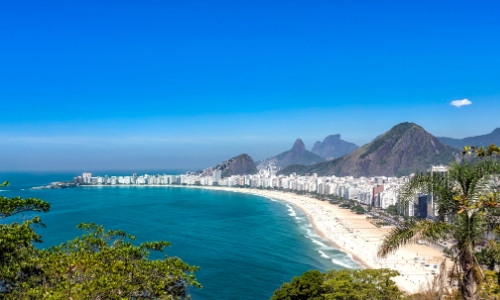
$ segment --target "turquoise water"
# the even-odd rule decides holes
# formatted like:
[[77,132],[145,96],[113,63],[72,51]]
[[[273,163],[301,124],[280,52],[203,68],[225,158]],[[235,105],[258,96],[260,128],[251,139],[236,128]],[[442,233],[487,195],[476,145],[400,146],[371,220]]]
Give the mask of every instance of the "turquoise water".
[[51,203],[51,211],[41,216],[47,228],[36,229],[43,237],[43,247],[60,243],[81,234],[75,227],[80,222],[93,222],[104,225],[107,229],[121,229],[136,236],[138,242],[149,240],[167,240],[173,244],[165,253],[170,256],[179,256],[187,263],[202,267],[196,276],[204,289],[189,289],[194,299],[269,299],[274,291],[284,282],[310,269],[340,269],[346,267],[359,267],[347,255],[331,247],[323,240],[315,235],[306,217],[302,212],[286,203],[257,196],[232,192],[170,187],[86,187],[52,190],[34,190],[29,188],[55,181],[72,179],[72,174],[35,175],[19,174],[0,174],[11,181],[11,187],[1,188],[0,195],[5,196],[39,197]]

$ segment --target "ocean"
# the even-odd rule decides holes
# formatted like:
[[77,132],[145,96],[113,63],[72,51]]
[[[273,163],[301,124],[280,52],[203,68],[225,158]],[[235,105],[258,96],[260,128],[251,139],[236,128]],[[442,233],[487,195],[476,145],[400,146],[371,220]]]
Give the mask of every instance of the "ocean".
[[[40,198],[51,203],[51,212],[40,215],[47,227],[35,229],[42,235],[43,242],[39,247],[55,245],[82,234],[75,226],[81,222],[92,222],[103,225],[108,229],[121,229],[137,237],[137,242],[163,240],[173,243],[165,253],[154,253],[151,258],[160,258],[166,255],[179,257],[187,263],[202,268],[196,274],[198,281],[203,285],[202,289],[189,288],[189,292],[194,299],[269,299],[275,290],[295,276],[312,269],[325,270],[360,267],[348,255],[330,246],[327,241],[317,236],[307,218],[300,210],[285,202],[253,195],[231,192],[188,188],[135,186],[121,187],[82,187],[62,189],[31,189],[55,181],[70,181],[76,174],[38,174],[0,173],[0,181],[10,180],[11,186],[1,187],[0,196],[10,197],[15,196]],[[11,218],[2,222],[13,222]]]

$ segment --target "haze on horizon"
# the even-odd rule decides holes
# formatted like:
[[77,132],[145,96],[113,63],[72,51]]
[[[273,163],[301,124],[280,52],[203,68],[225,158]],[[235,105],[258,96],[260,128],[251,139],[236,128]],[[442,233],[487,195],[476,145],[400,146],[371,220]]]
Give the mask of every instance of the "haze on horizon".
[[340,133],[343,139],[361,146],[400,122],[415,122],[434,135],[461,138],[488,133],[499,126],[500,104],[500,42],[499,1],[478,3],[454,1],[407,3],[360,1],[355,2],[225,1],[150,1],[146,3],[127,1],[73,1],[69,2],[5,1],[0,4],[0,27],[2,31],[2,46],[0,52],[0,97],[1,101],[0,166],[1,171],[195,169],[208,167],[241,153],[248,153],[257,161],[290,149],[296,138],[302,138],[308,148],[328,135]]

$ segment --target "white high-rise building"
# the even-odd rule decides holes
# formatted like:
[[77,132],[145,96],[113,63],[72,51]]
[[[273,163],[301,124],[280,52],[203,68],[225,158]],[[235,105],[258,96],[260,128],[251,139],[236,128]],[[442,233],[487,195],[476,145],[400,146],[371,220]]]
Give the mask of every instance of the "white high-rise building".
[[219,183],[221,180],[221,171],[219,170],[215,170],[212,175],[213,177],[213,182],[215,183]]

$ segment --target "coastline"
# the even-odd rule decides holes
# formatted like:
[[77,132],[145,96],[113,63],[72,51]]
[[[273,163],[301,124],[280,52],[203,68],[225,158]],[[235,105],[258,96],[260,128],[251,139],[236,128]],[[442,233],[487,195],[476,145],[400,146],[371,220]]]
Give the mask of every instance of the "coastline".
[[[201,186],[168,185],[142,185],[137,187],[163,187],[194,188],[243,193],[259,196],[270,199],[280,200],[290,204],[299,209],[307,216],[316,234],[324,239],[335,248],[345,253],[363,268],[388,268],[399,271],[401,275],[393,278],[400,288],[411,293],[417,292],[421,285],[425,284],[433,278],[431,271],[439,272],[439,265],[444,259],[443,253],[429,246],[416,244],[401,248],[400,250],[384,259],[380,259],[376,257],[377,250],[386,234],[390,231],[390,228],[378,228],[366,220],[366,215],[358,215],[347,209],[342,209],[327,202],[304,196],[278,191],[261,190],[244,188]],[[126,186],[92,185],[85,185],[84,187],[124,187]],[[126,185],[127,188],[134,185]]]

